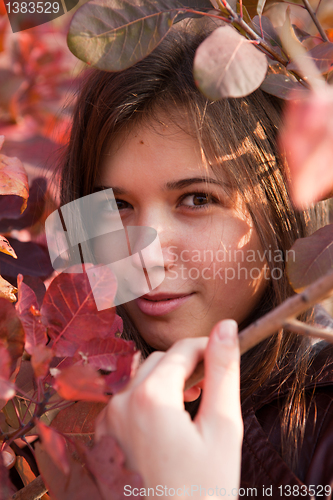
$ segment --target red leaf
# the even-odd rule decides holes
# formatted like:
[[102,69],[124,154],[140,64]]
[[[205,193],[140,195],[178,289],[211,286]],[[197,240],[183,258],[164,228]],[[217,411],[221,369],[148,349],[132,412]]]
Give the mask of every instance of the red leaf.
[[11,359],[7,350],[4,346],[0,344],[0,400],[7,402],[9,399],[13,398],[16,392],[15,387],[9,380],[10,375],[10,371]]
[[[52,422],[52,427],[59,431],[65,436],[75,440],[79,440],[83,442],[87,445],[91,445],[92,444],[95,427],[95,420],[100,413],[105,407],[105,403],[97,403],[80,401],[59,412]],[[71,449],[70,441],[66,445]]]
[[36,276],[31,276],[25,275],[23,279],[23,282],[31,288],[35,294],[37,301],[39,310],[40,309],[45,295],[46,289],[45,285],[41,279]]
[[89,365],[80,366],[76,365],[65,369],[55,376],[55,381],[53,385],[61,397],[67,400],[81,400],[101,402],[107,402],[108,398],[104,394],[106,388],[104,379]]
[[318,201],[331,192],[333,187],[333,170],[332,166],[333,148],[333,89],[326,85],[319,93],[309,93],[307,99],[287,102],[284,125],[280,138],[280,143],[287,157],[290,173],[290,188],[293,201],[297,208],[302,208],[311,203]]
[[107,385],[108,392],[115,394],[121,390],[126,386],[130,379],[132,374],[136,367],[141,354],[138,352],[135,353],[134,352],[122,355],[117,357],[117,370],[104,377]]
[[8,380],[10,376],[10,369],[11,359],[7,350],[0,342],[0,377]]
[[42,423],[41,421],[37,421],[36,426],[38,430],[40,438],[42,442],[45,449],[48,453],[54,462],[58,467],[64,474],[68,475],[70,471],[70,466],[67,453],[66,446],[66,441],[58,432]]
[[37,443],[35,446],[35,451],[37,463],[40,472],[53,500],[106,500],[101,495],[94,481],[83,466],[80,463],[76,462],[70,457],[68,458],[70,465],[70,472],[68,477],[55,467],[49,453],[44,446]]
[[114,371],[117,367],[117,357],[126,353],[132,356],[134,352],[135,346],[134,342],[126,341],[122,339],[118,338],[101,339],[95,338],[81,345],[76,355],[76,359],[80,357],[83,360],[80,362],[87,361],[92,366],[97,369],[101,369],[107,371]]
[[9,480],[8,470],[5,466],[3,460],[1,452],[0,454],[0,500],[8,500],[12,496],[15,491]]
[[87,466],[97,482],[99,489],[102,493],[104,498],[112,498],[112,500],[122,500],[124,497],[124,486],[130,485],[131,489],[144,487],[141,476],[137,473],[127,470],[124,466],[125,458],[123,453],[117,444],[114,438],[110,436],[103,436],[103,438],[90,449],[86,450],[86,456]]
[[[112,335],[113,327],[112,327],[115,317],[115,308],[99,311],[97,309],[91,288],[86,273],[78,274],[61,273],[52,282],[45,295],[41,310],[44,323],[48,325],[48,333],[54,341],[53,345],[56,355],[61,356],[73,356],[82,343],[89,341],[97,336],[101,338],[106,338]],[[116,283],[115,278],[106,272],[100,278],[96,283],[95,289],[99,288],[104,289],[107,285],[113,287],[115,292]]]
[[15,309],[11,303],[9,303],[6,299],[0,298],[0,340],[4,346],[8,351],[11,360],[10,371],[12,373],[16,370],[17,362],[20,360],[24,350],[24,345],[25,337],[23,327],[20,320],[17,315]]
[[36,379],[43,378],[48,374],[50,363],[54,356],[52,349],[42,345],[36,345],[33,349],[31,360],[32,365]]
[[25,349],[30,355],[33,354],[35,347],[45,346],[47,342],[46,328],[41,321],[40,317],[36,311],[38,311],[38,305],[36,295],[30,287],[24,283],[22,275],[20,274],[17,279],[18,285],[18,300],[16,305],[16,309],[23,325],[26,336]]

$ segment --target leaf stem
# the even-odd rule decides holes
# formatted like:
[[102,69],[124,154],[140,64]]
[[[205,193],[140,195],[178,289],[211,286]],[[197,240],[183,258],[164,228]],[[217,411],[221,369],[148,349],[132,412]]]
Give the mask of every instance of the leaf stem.
[[21,399],[24,399],[30,402],[31,403],[38,404],[38,401],[30,397],[23,391],[19,388],[16,388],[16,392],[21,394],[23,396],[18,396],[16,397],[21,397]]
[[31,429],[35,426],[35,420],[43,415],[47,410],[46,411],[46,406],[48,399],[49,398],[45,398],[43,401],[38,404],[36,408],[37,408],[33,417],[31,417],[31,418],[27,424],[13,432],[8,434],[4,437],[7,442],[8,447],[15,439],[20,438],[23,436]]
[[324,42],[329,42],[329,40],[324,30],[319,21],[315,12],[310,5],[308,0],[302,0],[305,7],[313,21],[319,32]]
[[[302,293],[292,296],[268,313],[247,327],[239,333],[240,352],[243,354],[256,345],[285,327],[285,325],[317,303],[328,297],[333,292],[333,269],[331,271],[314,282],[305,289]],[[204,367],[203,362],[200,362],[185,384],[185,390],[189,389],[199,382],[204,378]],[[303,328],[303,324],[300,321],[301,325],[297,324],[297,333],[310,336],[309,329],[314,328],[318,332],[318,328],[307,326]],[[323,328],[323,338],[333,343],[333,335],[327,335],[327,330]],[[294,322],[294,332],[296,327]],[[319,334],[315,335],[319,338]]]

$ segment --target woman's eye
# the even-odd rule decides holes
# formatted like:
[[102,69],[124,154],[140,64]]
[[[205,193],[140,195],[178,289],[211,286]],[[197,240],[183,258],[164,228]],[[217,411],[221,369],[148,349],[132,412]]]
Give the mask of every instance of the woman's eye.
[[114,212],[118,210],[122,210],[127,208],[130,207],[130,204],[122,200],[109,200],[103,204],[103,206],[102,210],[105,212]]
[[191,207],[198,207],[209,204],[213,202],[212,196],[210,194],[204,193],[195,193],[188,195],[182,199],[182,205],[188,206]]

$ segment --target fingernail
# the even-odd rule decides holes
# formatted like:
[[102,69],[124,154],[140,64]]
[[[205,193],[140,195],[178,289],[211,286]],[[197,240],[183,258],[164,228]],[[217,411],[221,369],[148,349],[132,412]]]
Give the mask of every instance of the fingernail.
[[237,337],[238,327],[236,321],[232,320],[224,320],[224,321],[220,323],[218,331],[218,337],[220,341],[227,345],[234,345]]

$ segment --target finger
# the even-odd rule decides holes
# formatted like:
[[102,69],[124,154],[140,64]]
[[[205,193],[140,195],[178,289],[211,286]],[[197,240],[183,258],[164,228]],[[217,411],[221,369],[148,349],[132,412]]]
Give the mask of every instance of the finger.
[[196,420],[217,439],[219,434],[225,434],[228,430],[228,424],[230,424],[230,430],[236,431],[236,438],[242,433],[242,426],[240,402],[240,354],[239,349],[237,323],[233,320],[225,320],[218,323],[214,328],[210,336],[204,359],[205,369],[205,378],[202,399]]
[[146,385],[148,384],[152,392],[156,391],[163,404],[170,403],[173,407],[175,403],[177,407],[183,407],[183,393],[185,381],[193,371],[199,361],[203,359],[204,352],[208,341],[208,337],[201,337],[199,338],[189,338],[183,339],[175,343],[165,354],[163,358],[159,361],[146,379]]
[[165,352],[159,351],[155,351],[149,355],[138,368],[133,378],[126,388],[128,389],[132,389],[136,388],[139,384],[143,382],[159,362],[165,355]]
[[201,393],[201,388],[197,387],[199,386],[194,386],[189,389],[185,391],[184,392],[184,401],[187,402],[191,402],[197,400]]

